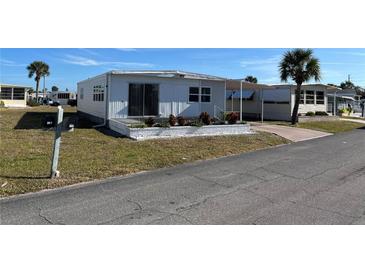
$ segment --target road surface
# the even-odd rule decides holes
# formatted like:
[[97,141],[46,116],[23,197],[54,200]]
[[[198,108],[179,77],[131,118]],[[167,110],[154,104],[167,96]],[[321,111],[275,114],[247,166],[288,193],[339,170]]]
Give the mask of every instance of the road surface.
[[234,156],[182,165],[175,167],[146,172],[126,177],[109,179],[102,182],[86,184],[55,190],[2,199],[0,203],[1,224],[365,224],[365,128],[350,132]]

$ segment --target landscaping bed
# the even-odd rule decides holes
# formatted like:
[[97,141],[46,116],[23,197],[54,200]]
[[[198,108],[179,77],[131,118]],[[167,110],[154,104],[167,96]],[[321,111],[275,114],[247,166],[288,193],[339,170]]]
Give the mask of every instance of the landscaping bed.
[[[44,130],[41,126],[42,117],[50,113],[55,113],[58,109],[51,107],[34,107],[26,109],[0,109],[0,137],[1,141],[0,150],[1,159],[0,164],[0,196],[5,196],[48,189],[88,181],[170,166],[198,160],[203,160],[251,151],[289,143],[286,139],[267,133],[261,133],[245,135],[220,136],[151,140],[137,142],[127,138],[117,138],[110,135],[107,131],[93,128],[91,123],[80,118],[74,131],[62,133],[59,168],[61,177],[53,180],[48,178],[50,171],[50,163],[54,134],[53,130]],[[65,116],[71,117],[76,116],[76,109],[71,107],[65,107]]]

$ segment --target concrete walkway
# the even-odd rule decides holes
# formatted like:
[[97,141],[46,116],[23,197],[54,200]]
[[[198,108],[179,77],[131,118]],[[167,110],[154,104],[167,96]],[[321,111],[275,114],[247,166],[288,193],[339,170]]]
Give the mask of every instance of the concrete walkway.
[[261,131],[266,132],[273,133],[289,140],[293,142],[297,142],[304,141],[312,139],[319,138],[332,135],[333,134],[314,130],[285,126],[275,125],[271,124],[251,123],[251,129],[255,131]]
[[340,118],[340,120],[344,121],[355,122],[363,124],[365,124],[365,118],[364,120],[358,119],[354,119]]

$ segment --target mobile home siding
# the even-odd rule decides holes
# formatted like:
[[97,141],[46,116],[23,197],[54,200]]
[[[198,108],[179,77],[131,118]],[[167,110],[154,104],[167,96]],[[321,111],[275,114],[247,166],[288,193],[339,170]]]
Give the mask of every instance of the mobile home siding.
[[[106,95],[107,91],[107,73],[102,75],[98,76],[78,83],[77,87],[78,99],[77,107],[78,111],[89,114],[89,115],[104,119],[105,117],[105,113],[106,109],[105,109],[107,97]],[[97,85],[102,85],[104,88],[104,101],[93,101],[93,87]]]
[[[171,113],[176,116],[180,115],[190,117],[199,115],[203,111],[207,111],[212,115],[214,114],[214,104],[223,109],[224,105],[224,91],[225,85],[224,81],[215,81],[203,80],[170,78],[141,76],[135,75],[112,75],[110,85],[109,114],[109,118],[124,118],[128,117],[128,99],[129,83],[159,84],[159,113],[160,117],[168,117]],[[211,103],[193,103],[189,102],[189,87],[211,87]]]

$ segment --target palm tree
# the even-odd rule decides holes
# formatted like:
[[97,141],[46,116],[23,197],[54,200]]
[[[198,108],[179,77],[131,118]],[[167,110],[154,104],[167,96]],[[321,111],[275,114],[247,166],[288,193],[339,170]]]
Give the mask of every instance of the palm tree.
[[31,78],[35,75],[34,81],[35,80],[36,82],[36,99],[38,102],[38,98],[39,82],[41,78],[41,77],[50,75],[49,69],[49,65],[41,61],[35,61],[28,65],[27,67],[28,73],[28,77]]
[[301,87],[303,83],[308,81],[313,78],[315,81],[319,81],[321,78],[320,65],[319,59],[315,58],[313,54],[313,50],[309,49],[293,49],[295,50],[290,50],[284,53],[283,57],[279,65],[280,77],[282,82],[287,82],[290,77],[297,85],[295,93],[295,103],[294,108],[292,114],[291,121],[293,125],[297,123],[298,119],[298,113],[300,98]]
[[244,80],[247,82],[254,83],[256,84],[258,81],[256,77],[249,75],[251,76],[247,76]]

